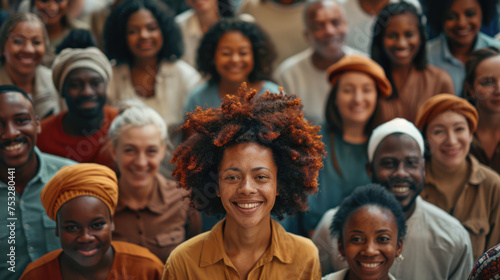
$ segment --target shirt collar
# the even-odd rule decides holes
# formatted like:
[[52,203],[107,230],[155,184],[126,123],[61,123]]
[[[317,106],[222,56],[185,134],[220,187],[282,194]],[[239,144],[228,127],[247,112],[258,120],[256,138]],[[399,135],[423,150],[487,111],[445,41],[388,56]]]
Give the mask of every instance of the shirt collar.
[[[200,262],[200,267],[206,267],[215,264],[222,260],[226,266],[233,266],[230,261],[224,249],[223,242],[223,231],[226,218],[216,224],[212,229],[203,244]],[[277,222],[271,219],[271,244],[270,246],[256,264],[256,267],[263,265],[272,261],[274,257],[275,257],[284,263],[291,264],[293,261],[291,257],[288,253],[293,248],[290,248],[289,236],[281,225]]]
[[[466,159],[466,160],[470,162],[471,166],[471,170],[470,175],[467,181],[468,185],[476,186],[481,184],[485,178],[485,176],[481,170],[480,169],[480,164],[479,162],[473,155],[469,154]],[[426,165],[426,177],[426,184],[430,184],[439,189],[439,185],[435,182],[433,177],[431,175],[430,170],[427,169],[430,168],[430,165]]]

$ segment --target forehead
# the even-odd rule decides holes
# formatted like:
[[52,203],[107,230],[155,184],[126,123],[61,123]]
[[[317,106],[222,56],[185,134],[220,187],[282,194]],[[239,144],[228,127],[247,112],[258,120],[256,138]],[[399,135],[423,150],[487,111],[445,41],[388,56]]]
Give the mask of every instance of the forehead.
[[331,0],[324,0],[313,4],[308,7],[306,12],[305,15],[307,21],[311,21],[318,20],[320,16],[321,17],[330,17],[335,18],[342,17],[343,15],[342,10],[339,5],[335,2]]
[[[418,144],[413,138],[406,134],[392,134],[385,137],[380,143],[375,151],[374,155],[374,159],[378,158],[391,156],[398,157],[420,157],[421,153],[420,148]],[[378,163],[374,160],[375,164]]]
[[140,25],[145,23],[148,24],[152,22],[156,23],[156,19],[150,10],[142,8],[131,14],[128,19],[128,24],[131,25]]
[[345,230],[349,231],[362,228],[371,231],[376,231],[382,228],[386,228],[390,229],[392,227],[397,229],[396,221],[393,215],[389,210],[376,205],[365,205],[350,213],[347,219],[346,218]]
[[[92,196],[78,196],[78,197],[71,199],[62,205],[59,209],[57,215],[62,221],[67,220],[84,221],[91,220],[98,217],[109,217],[110,214],[108,206],[102,201],[96,197]],[[82,211],[83,208],[86,211]]]
[[0,114],[3,115],[5,113],[14,111],[14,113],[28,113],[34,116],[34,110],[31,102],[22,94],[18,92],[6,92],[4,93],[0,93]]
[[73,80],[87,78],[101,78],[102,80],[102,76],[97,72],[89,68],[78,68],[70,71],[66,78],[67,80],[69,79]]
[[272,150],[268,147],[262,146],[256,143],[243,143],[228,148],[224,151],[222,160],[220,164],[219,168],[223,170],[226,168],[235,167],[247,167],[251,168],[258,167],[276,168],[274,161],[273,154]]
[[479,7],[479,2],[476,0],[453,0],[451,4],[449,9],[452,10],[461,10],[468,9],[472,7]]
[[499,75],[500,73],[500,54],[497,54],[497,55],[487,58],[481,61],[478,65],[476,69],[476,74],[481,75]]
[[43,36],[42,27],[40,23],[36,21],[21,21],[23,22],[19,22],[11,29],[11,34],[16,35],[21,35],[26,37]]
[[249,39],[241,32],[236,30],[230,30],[226,32],[220,37],[218,44],[218,47],[224,47],[230,45],[234,45],[251,47],[251,43]]

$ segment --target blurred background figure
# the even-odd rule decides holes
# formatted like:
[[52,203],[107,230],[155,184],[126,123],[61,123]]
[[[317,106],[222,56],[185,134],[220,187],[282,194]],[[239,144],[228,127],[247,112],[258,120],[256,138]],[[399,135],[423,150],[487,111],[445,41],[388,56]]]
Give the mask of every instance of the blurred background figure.
[[51,70],[41,64],[43,58],[48,47],[49,39],[43,23],[37,15],[30,13],[18,13],[10,16],[2,26],[0,30],[0,84],[7,85],[15,85],[27,92],[33,101],[35,107],[35,111],[40,120],[52,115],[60,112],[61,104],[62,103],[52,82],[52,74]]
[[427,64],[425,26],[421,15],[415,6],[406,2],[399,2],[389,4],[381,10],[374,25],[374,35],[371,48],[371,58],[382,66],[392,86],[392,94],[389,98],[380,101],[380,106],[375,123],[380,124],[391,120],[397,117],[404,118],[411,122],[415,120],[418,109],[425,100],[438,93],[454,93],[453,82],[450,76],[443,69]]
[[147,248],[163,261],[164,263],[174,248],[185,240],[201,232],[201,221],[199,213],[189,205],[188,192],[178,188],[177,182],[163,177],[159,172],[160,164],[166,154],[167,126],[159,114],[152,109],[144,106],[136,106],[126,109],[115,118],[110,128],[111,154],[118,167],[118,174],[119,198],[114,217],[115,229],[113,233],[113,240],[127,241]]
[[202,1],[192,0],[185,0],[190,9],[176,16],[175,20],[181,29],[184,47],[184,54],[182,59],[190,64],[191,66],[196,67],[196,54],[201,40],[211,27],[224,17],[233,17],[233,8],[230,0],[206,0]]

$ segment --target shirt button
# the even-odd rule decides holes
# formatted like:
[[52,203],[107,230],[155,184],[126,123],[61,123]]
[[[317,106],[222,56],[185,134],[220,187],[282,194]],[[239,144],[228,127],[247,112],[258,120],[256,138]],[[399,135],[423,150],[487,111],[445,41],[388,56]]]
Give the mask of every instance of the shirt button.
[[21,205],[24,204],[24,200],[20,200],[20,203]]
[[140,215],[138,213],[136,217],[138,219],[140,219]]
[[25,224],[24,227],[25,229],[29,229],[30,228],[29,224]]
[[34,251],[34,247],[32,246],[30,247],[29,248],[30,251]]
[[138,234],[141,235],[142,235],[142,231],[138,231]]

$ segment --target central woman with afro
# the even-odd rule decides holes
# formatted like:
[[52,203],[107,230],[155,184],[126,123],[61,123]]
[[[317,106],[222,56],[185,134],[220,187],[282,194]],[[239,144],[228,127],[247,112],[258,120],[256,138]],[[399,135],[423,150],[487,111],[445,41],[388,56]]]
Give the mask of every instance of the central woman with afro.
[[226,217],[214,226],[211,231],[201,234],[183,243],[172,252],[166,263],[163,279],[206,279],[207,275],[212,279],[321,279],[321,273],[317,247],[308,239],[287,233],[280,224],[272,219],[271,214],[281,219],[284,215],[307,209],[307,196],[317,191],[317,177],[325,152],[319,135],[319,126],[312,126],[302,118],[301,100],[292,95],[286,95],[268,92],[257,96],[255,90],[248,90],[244,83],[236,95],[226,96],[220,108],[211,108],[204,110],[198,107],[193,113],[188,113],[184,128],[196,131],[175,150],[172,162],[177,164],[172,174],[183,187],[191,191],[190,199],[194,207],[210,215],[225,215]]

